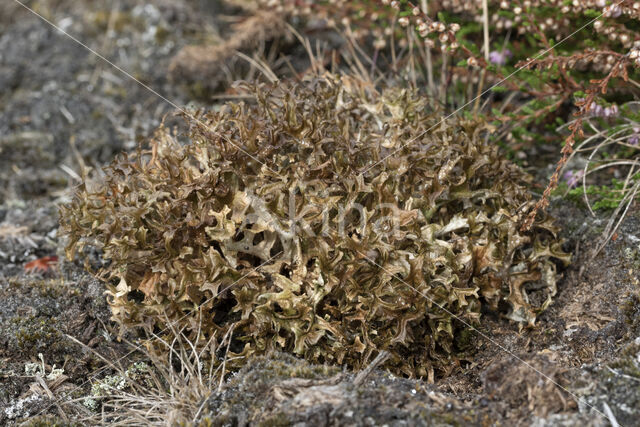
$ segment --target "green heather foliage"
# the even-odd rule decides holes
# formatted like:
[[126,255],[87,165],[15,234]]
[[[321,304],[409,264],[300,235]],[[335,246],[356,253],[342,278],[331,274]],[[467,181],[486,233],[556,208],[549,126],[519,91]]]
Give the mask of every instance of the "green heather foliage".
[[108,264],[99,274],[106,282],[114,319],[125,327],[144,326],[167,331],[168,320],[194,340],[222,340],[228,332],[233,334],[227,366],[241,366],[244,357],[275,349],[293,352],[309,360],[362,367],[384,348],[393,354],[386,366],[397,373],[419,376],[447,369],[468,340],[471,324],[479,323],[481,306],[504,313],[514,321],[530,325],[556,294],[556,260],[569,261],[550,218],[541,215],[530,233],[518,232],[519,223],[533,205],[526,188],[527,175],[500,155],[496,146],[487,142],[488,124],[456,117],[436,126],[442,115],[427,108],[424,98],[408,90],[376,90],[353,79],[328,76],[294,84],[247,86],[256,102],[228,104],[219,112],[209,112],[191,120],[190,143],[181,145],[170,131],[160,128],[151,144],[153,149],[117,159],[106,171],[105,181],[91,190],[88,184],[79,187],[71,204],[61,209],[62,227],[70,239],[66,253],[70,258],[86,244],[100,248]]

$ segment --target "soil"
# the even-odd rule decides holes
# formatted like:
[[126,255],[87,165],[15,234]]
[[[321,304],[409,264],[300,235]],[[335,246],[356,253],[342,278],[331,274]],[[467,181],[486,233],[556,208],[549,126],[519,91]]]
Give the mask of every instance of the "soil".
[[[179,123],[171,114],[176,108],[10,0],[0,5],[0,425],[64,425],[92,416],[92,408],[68,402],[89,395],[92,383],[113,372],[103,359],[134,361],[130,345],[118,341],[103,294],[104,286],[85,271],[81,262],[64,262],[63,243],[57,236],[59,204],[68,202],[72,189],[84,176],[99,176],[101,167],[120,152],[132,150],[162,122]],[[562,273],[554,303],[540,316],[534,328],[523,329],[501,317],[484,314],[480,333],[473,338],[474,355],[454,369],[454,375],[434,382],[395,377],[378,369],[356,384],[356,374],[337,367],[315,366],[286,354],[256,358],[226,380],[204,404],[198,421],[204,425],[498,425],[608,425],[613,418],[622,426],[640,425],[640,211],[637,201],[610,243],[594,258],[592,252],[608,219],[606,212],[595,218],[583,207],[558,198],[551,207],[574,260]],[[211,106],[213,101],[194,97],[199,87],[170,78],[169,65],[184,45],[220,43],[227,28],[218,3],[161,0],[148,4],[138,0],[77,2],[29,1],[30,7],[177,105]],[[31,270],[28,263],[41,258],[58,256],[57,264]]]

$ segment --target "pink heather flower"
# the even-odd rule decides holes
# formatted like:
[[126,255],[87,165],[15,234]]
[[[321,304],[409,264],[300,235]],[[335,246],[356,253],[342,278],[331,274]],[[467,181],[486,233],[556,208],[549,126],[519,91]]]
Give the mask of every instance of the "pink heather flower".
[[618,17],[622,14],[622,10],[618,4],[614,4],[616,5],[610,5],[603,8],[603,12],[604,16],[609,17],[617,18]]
[[640,141],[640,127],[634,127],[632,128],[634,133],[629,137],[628,142],[631,145],[638,145],[638,144]]
[[597,104],[594,102],[592,102],[589,108],[590,112],[595,116],[601,116],[604,114],[604,110],[602,106]]
[[588,110],[593,116],[600,117],[611,118],[619,116],[619,107],[615,104],[610,105],[612,106],[603,107],[594,102],[589,105]]
[[567,184],[570,189],[576,187],[578,183],[578,181],[582,178],[584,174],[583,170],[579,170],[574,172],[573,170],[568,170],[563,174],[563,178],[567,183]]
[[490,62],[497,65],[501,66],[505,65],[508,60],[512,57],[512,52],[508,49],[506,49],[502,51],[494,51],[490,52],[489,57]]
[[612,5],[610,11],[611,9],[610,15],[611,17],[616,18],[620,16],[622,12],[622,10],[619,5],[615,4],[617,5]]
[[617,105],[614,104],[609,107],[606,107],[604,110],[604,117],[615,117],[618,115],[619,111]]

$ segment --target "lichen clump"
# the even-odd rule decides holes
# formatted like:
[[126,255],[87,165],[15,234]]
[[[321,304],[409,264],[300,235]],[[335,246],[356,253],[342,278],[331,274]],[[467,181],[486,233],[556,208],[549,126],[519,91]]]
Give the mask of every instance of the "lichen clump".
[[71,204],[61,209],[62,228],[70,238],[66,253],[70,258],[86,243],[99,247],[108,263],[99,274],[106,281],[113,317],[124,326],[145,326],[167,331],[167,321],[194,339],[222,341],[229,333],[232,337],[227,366],[240,365],[245,357],[274,349],[293,352],[313,362],[347,364],[357,370],[384,348],[392,353],[386,367],[409,376],[423,376],[447,370],[469,336],[469,325],[479,322],[481,306],[504,312],[511,320],[531,325],[556,292],[555,259],[567,261],[550,218],[539,218],[531,232],[518,232],[519,223],[533,205],[525,188],[527,175],[500,155],[496,147],[485,142],[490,126],[479,120],[453,118],[440,123],[442,116],[413,91],[393,89],[377,90],[352,78],[327,76],[295,84],[245,86],[255,96],[252,102],[225,105],[219,112],[199,113],[197,120],[190,118],[189,144],[180,144],[173,133],[162,127],[151,142],[151,149],[120,157],[107,169],[103,184],[79,187]]

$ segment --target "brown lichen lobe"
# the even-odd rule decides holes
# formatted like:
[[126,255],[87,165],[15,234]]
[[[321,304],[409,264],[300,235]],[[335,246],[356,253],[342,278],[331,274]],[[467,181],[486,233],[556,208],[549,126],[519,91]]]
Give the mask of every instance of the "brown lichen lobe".
[[160,129],[152,142],[153,149],[117,159],[108,169],[105,181],[94,190],[81,185],[70,205],[62,208],[62,227],[69,237],[68,256],[88,242],[101,248],[109,266],[99,273],[106,282],[114,319],[126,326],[140,325],[165,327],[168,319],[193,337],[222,339],[233,327],[232,358],[281,348],[316,362],[340,363],[359,368],[384,348],[394,355],[386,365],[396,372],[419,376],[433,375],[433,369],[446,373],[468,337],[469,325],[479,322],[481,304],[498,311],[505,301],[510,319],[530,325],[556,294],[554,259],[568,262],[550,218],[539,219],[531,233],[518,232],[519,222],[533,205],[525,187],[527,176],[504,158],[483,138],[490,127],[481,121],[458,118],[440,122],[442,116],[428,108],[423,98],[407,90],[376,90],[354,79],[326,76],[295,84],[247,87],[255,96],[256,103],[227,104],[221,111],[202,114],[191,125],[189,145],[180,145],[167,129]]

